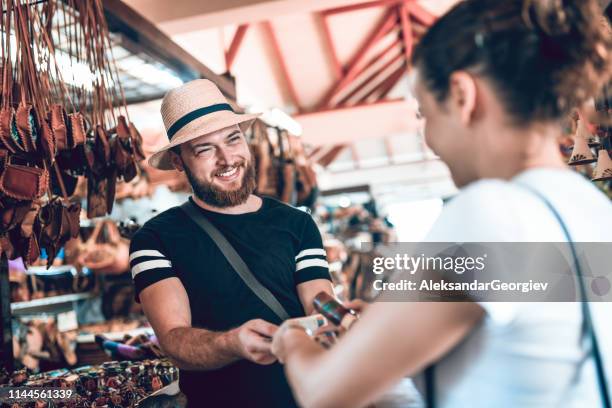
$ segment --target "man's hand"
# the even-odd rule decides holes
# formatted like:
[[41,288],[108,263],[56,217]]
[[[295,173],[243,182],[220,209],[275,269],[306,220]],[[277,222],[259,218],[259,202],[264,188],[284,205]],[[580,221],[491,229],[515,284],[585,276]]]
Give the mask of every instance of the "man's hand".
[[279,327],[261,319],[255,319],[247,322],[230,332],[234,341],[237,354],[243,358],[261,365],[268,365],[275,362],[276,358],[271,352],[271,346],[272,338]]

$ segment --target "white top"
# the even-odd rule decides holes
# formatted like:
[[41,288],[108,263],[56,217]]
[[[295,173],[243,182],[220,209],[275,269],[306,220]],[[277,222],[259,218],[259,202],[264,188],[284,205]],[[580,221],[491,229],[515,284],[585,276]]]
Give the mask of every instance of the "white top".
[[[436,402],[438,407],[601,407],[592,357],[588,359],[579,342],[582,317],[579,303],[491,303],[481,303],[487,314],[483,321],[468,337],[437,364],[435,370]],[[425,240],[432,242],[566,242],[565,236],[554,215],[540,198],[516,183],[527,185],[544,195],[560,213],[574,241],[581,242],[612,242],[612,202],[589,181],[572,171],[557,169],[533,169],[521,173],[510,182],[490,179],[474,182],[463,189],[445,208]],[[612,314],[612,305],[605,303],[591,303],[599,341],[607,366],[608,378],[612,376],[612,329],[609,318]],[[417,386],[424,391],[422,378],[416,378]]]

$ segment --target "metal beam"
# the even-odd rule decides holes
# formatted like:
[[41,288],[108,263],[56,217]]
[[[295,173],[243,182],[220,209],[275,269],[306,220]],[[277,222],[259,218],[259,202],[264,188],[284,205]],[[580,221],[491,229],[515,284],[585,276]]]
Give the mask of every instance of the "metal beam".
[[408,64],[410,64],[414,42],[412,31],[411,23],[408,17],[408,8],[406,4],[402,4],[398,9],[398,12],[400,16],[401,28],[401,36],[403,40],[404,50],[406,60]]
[[371,74],[354,89],[340,101],[338,102],[338,106],[344,105],[353,97],[363,90],[366,86],[371,84],[378,76],[402,58],[402,54],[401,52],[396,55],[388,60],[386,63],[376,70]]
[[129,50],[136,53],[144,52],[161,63],[175,70],[184,81],[198,78],[207,78],[214,82],[228,99],[236,102],[236,93],[235,86],[231,80],[215,73],[178,45],[152,23],[123,2],[119,0],[104,0],[103,5],[110,32],[119,33],[129,40],[128,45],[136,45],[138,50]]
[[392,104],[404,101],[404,98],[395,98],[397,99],[386,100],[382,100],[372,103],[366,103],[357,105],[349,106],[328,107],[326,108],[320,109],[316,111],[305,112],[295,115],[294,114],[294,118],[304,117],[314,115],[333,112],[351,109],[358,108],[375,106],[376,105]]
[[292,102],[296,108],[297,112],[302,112],[302,107],[301,105],[287,66],[275,33],[271,23],[267,21],[262,24],[269,38],[272,49],[279,64],[285,85],[285,87],[288,92]]
[[331,101],[336,94],[347,86],[356,77],[359,72],[359,63],[363,58],[369,49],[381,39],[390,31],[392,30],[396,22],[396,16],[394,10],[390,8],[381,19],[375,28],[362,44],[360,48],[351,60],[347,66],[346,72],[342,79],[332,88],[328,92],[318,106],[318,109],[328,107]]
[[241,45],[247,30],[248,30],[249,26],[248,24],[243,24],[238,27],[228,50],[225,55],[226,65],[226,70],[231,73],[232,66],[239,49]]
[[334,146],[317,161],[321,166],[325,168],[326,167],[333,162],[346,147],[346,145],[342,144],[340,145],[336,145]]
[[[400,40],[398,39],[391,43],[380,52],[368,60],[368,62],[364,64],[358,71],[355,75],[355,78],[359,78],[361,76],[367,71],[377,64],[387,53],[400,44]],[[335,105],[341,105],[339,103]]]
[[336,79],[339,80],[341,79],[344,73],[343,69],[340,63],[330,31],[328,22],[325,14],[319,12],[319,19],[322,29],[323,34],[323,38],[325,42],[331,58],[332,66]]
[[359,100],[359,103],[366,103],[369,98],[373,95],[378,93],[377,99],[384,99],[388,93],[393,87],[397,83],[404,73],[407,65],[403,64],[388,77],[368,93]]
[[415,1],[410,1],[404,4],[407,8],[410,15],[420,22],[426,26],[431,26],[435,21],[437,17],[434,16],[422,7]]
[[407,65],[404,65],[398,69],[388,81],[386,84],[382,84],[381,88],[381,93],[379,98],[383,99],[386,98],[391,91],[400,80],[407,70]]
[[334,8],[323,11],[326,16],[331,15],[345,13],[373,7],[377,7],[395,5],[406,0],[378,0],[374,1],[365,3],[349,5],[341,7]]

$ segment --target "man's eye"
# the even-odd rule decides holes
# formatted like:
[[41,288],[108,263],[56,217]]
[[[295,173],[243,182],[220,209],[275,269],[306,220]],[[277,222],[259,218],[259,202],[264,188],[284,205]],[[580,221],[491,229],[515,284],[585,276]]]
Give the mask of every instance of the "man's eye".
[[229,143],[235,143],[240,140],[240,137],[237,136],[235,137],[230,138]]
[[212,149],[208,148],[210,149],[203,149],[196,151],[196,155],[204,154],[208,153],[212,151]]

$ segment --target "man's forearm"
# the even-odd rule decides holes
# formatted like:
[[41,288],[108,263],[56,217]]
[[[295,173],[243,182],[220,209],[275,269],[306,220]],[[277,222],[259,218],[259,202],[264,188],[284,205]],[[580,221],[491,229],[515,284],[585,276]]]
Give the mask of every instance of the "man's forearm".
[[197,328],[184,327],[172,329],[164,336],[164,340],[160,340],[162,348],[168,355],[180,368],[190,370],[212,370],[220,368],[240,359],[239,348],[237,344],[237,337],[233,331],[223,332],[215,332]]

